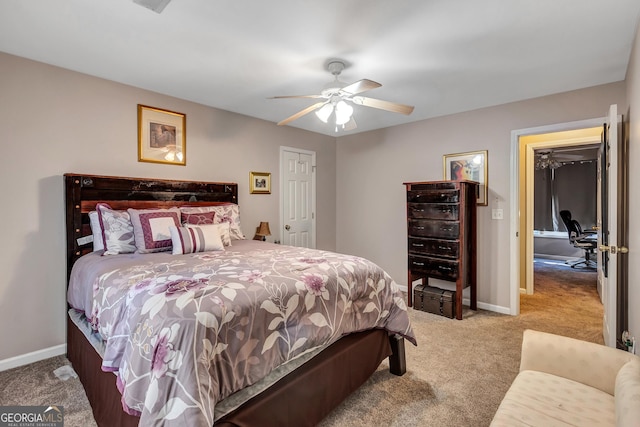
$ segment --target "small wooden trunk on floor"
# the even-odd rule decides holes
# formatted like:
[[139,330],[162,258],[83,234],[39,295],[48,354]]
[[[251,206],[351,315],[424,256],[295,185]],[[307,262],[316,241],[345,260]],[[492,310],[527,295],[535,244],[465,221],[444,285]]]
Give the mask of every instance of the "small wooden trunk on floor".
[[456,310],[456,305],[455,291],[451,291],[425,285],[417,285],[414,289],[413,307],[416,309],[450,318],[454,318]]

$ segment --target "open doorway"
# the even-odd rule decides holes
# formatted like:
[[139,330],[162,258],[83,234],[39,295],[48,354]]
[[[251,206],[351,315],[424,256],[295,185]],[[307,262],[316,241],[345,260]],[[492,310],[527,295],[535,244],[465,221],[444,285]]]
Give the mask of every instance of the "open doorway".
[[[594,127],[526,135],[519,138],[520,158],[520,212],[524,213],[521,217],[519,235],[523,237],[520,241],[520,292],[529,295],[534,293],[534,252],[535,235],[539,234],[541,230],[536,230],[535,217],[535,200],[536,164],[543,160],[549,161],[548,154],[545,160],[540,153],[549,153],[561,150],[566,153],[578,153],[582,150],[588,150],[599,145],[600,141],[601,127]],[[559,213],[563,207],[570,210],[573,203],[584,200],[580,197],[571,197],[564,201],[564,206],[556,199],[549,208],[550,215],[546,218],[544,227],[550,228],[552,233],[566,233],[566,229],[561,222]],[[574,194],[583,194],[585,200],[589,198],[595,201],[597,190],[597,184],[589,190],[575,190]],[[571,160],[569,156],[578,156],[564,153],[564,157],[555,160],[570,166]],[[555,167],[552,173],[546,175],[555,177],[560,172]],[[582,206],[590,206],[588,199]],[[570,190],[562,191],[566,195]],[[569,236],[565,234],[567,244]]]
[[567,139],[574,139],[575,145],[588,144],[596,141],[594,136],[599,135],[594,129],[600,130],[603,122],[603,118],[595,118],[580,121],[555,124],[515,130],[511,131],[511,180],[512,184],[510,193],[511,205],[510,229],[512,250],[509,261],[512,267],[510,271],[510,315],[520,315],[520,294],[525,294],[527,278],[532,281],[533,277],[533,272],[531,267],[533,263],[533,239],[526,236],[533,236],[533,210],[528,211],[526,206],[533,206],[533,175],[535,156],[533,150],[558,145],[557,138],[553,141],[545,134],[554,134],[564,132],[576,132],[570,135],[566,134]]
[[[573,219],[584,227],[584,233],[597,226],[598,160],[601,128],[599,126],[568,131],[550,132],[524,136],[519,139],[522,159],[520,174],[524,189],[520,199],[520,210],[524,213],[520,231],[523,247],[521,251],[521,289],[520,312],[526,316],[531,313],[545,313],[543,318],[549,320],[549,327],[555,323],[580,325],[594,342],[603,343],[602,334],[603,307],[597,291],[596,253],[597,237],[594,233],[588,251],[569,236],[568,227]],[[556,318],[556,311],[570,314],[569,318]],[[588,263],[584,257],[593,259]],[[567,221],[567,212],[572,219]]]

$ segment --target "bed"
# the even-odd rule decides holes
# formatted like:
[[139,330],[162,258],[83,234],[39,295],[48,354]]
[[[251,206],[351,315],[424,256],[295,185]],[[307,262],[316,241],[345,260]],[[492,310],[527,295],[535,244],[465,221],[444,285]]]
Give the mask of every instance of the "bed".
[[[385,358],[389,358],[390,371],[398,376],[405,373],[404,338],[415,344],[403,299],[395,283],[376,265],[364,259],[329,252],[289,247],[239,238],[237,229],[229,246],[205,252],[184,250],[139,252],[102,256],[108,245],[94,252],[90,214],[97,210],[105,215],[130,209],[131,221],[142,218],[141,212],[175,212],[199,214],[233,208],[238,209],[237,184],[65,174],[68,285],[67,354],[85,389],[96,420],[99,426],[176,425],[256,426],[316,425],[374,372]],[[171,230],[175,248],[176,229],[192,235],[211,228],[195,224],[192,228],[181,223]],[[335,270],[344,272],[335,278],[335,302],[330,285]],[[147,240],[147,230],[136,228],[138,241]],[[357,301],[349,301],[344,294],[357,296]],[[240,222],[238,217],[217,222]],[[361,276],[360,267],[372,270]],[[153,216],[154,220],[164,221],[164,217]],[[327,311],[332,304],[337,311]]]

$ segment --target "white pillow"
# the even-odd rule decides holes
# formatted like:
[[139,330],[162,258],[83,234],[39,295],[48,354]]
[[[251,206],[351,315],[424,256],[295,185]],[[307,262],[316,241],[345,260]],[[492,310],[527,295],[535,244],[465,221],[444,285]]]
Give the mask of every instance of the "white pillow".
[[172,245],[172,252],[174,255],[179,254],[186,254],[199,252],[216,251],[224,251],[224,246],[216,225],[199,225],[201,226],[182,227],[170,226],[169,229],[171,235]]
[[103,242],[105,250],[104,255],[109,255],[125,253],[133,253],[136,249],[134,238],[133,227],[128,213],[124,211],[119,211],[113,210],[107,203],[98,203],[96,206],[100,225],[103,235]]
[[104,249],[103,232],[100,226],[100,222],[99,217],[97,211],[92,211],[88,214],[90,222],[90,225],[93,237],[93,251],[99,251]]
[[232,244],[230,234],[230,224],[226,222],[224,223],[215,224],[211,225],[207,225],[201,224],[202,225],[192,224],[185,224],[185,227],[189,228],[193,227],[197,227],[208,226],[216,227],[220,236],[224,246],[231,246]]

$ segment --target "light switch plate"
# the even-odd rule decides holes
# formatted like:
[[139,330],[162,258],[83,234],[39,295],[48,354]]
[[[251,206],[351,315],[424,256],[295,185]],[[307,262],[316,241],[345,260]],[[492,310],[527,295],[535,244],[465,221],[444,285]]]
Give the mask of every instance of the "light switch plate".
[[492,219],[497,220],[502,220],[503,218],[503,209],[492,209]]

